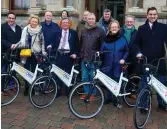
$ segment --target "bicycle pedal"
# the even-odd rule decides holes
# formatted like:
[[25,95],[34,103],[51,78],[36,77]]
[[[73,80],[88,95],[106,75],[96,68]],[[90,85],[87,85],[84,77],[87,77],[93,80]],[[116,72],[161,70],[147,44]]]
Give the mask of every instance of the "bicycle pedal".
[[39,95],[39,92],[35,92],[35,95]]
[[121,106],[123,105],[119,104],[118,103],[117,108],[121,109],[123,107]]

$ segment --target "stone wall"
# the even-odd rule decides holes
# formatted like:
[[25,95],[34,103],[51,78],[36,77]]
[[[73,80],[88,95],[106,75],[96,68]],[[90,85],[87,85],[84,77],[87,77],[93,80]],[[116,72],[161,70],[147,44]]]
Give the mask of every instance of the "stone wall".
[[[17,16],[16,20],[16,24],[20,25],[23,29],[27,24],[27,20],[28,22],[29,15],[20,15],[18,16]],[[76,29],[76,27],[78,23],[78,15],[71,15],[70,18],[71,21],[72,19],[72,25],[73,23],[72,29]],[[56,24],[59,19],[60,21],[60,15],[54,15],[53,22],[56,22]],[[1,23],[7,22],[6,21],[6,17],[8,16],[4,15],[1,15]],[[43,21],[44,21],[44,16],[42,16],[44,15],[40,16],[40,20]]]

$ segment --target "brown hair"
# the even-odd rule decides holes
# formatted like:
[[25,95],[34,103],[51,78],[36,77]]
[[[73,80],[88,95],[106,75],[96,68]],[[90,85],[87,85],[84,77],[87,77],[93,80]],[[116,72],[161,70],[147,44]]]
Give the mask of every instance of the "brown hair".
[[147,9],[147,15],[149,12],[150,11],[156,10],[157,14],[158,13],[157,9],[155,7],[151,7]]

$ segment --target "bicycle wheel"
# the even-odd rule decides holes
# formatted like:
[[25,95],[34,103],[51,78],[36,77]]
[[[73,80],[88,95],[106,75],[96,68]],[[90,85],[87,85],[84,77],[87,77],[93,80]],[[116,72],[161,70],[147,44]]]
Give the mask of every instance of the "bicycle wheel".
[[51,78],[48,76],[42,76],[40,77],[35,80],[30,88],[29,93],[29,97],[30,101],[35,107],[40,108],[44,108],[49,106],[54,100],[57,94],[57,86],[56,81],[52,78]]
[[136,103],[134,110],[134,116],[133,116],[135,127],[138,129],[142,129],[146,124],[148,120],[151,110],[151,93],[149,89],[145,88],[146,89],[141,90],[141,92],[140,92],[138,97]]
[[77,85],[73,88],[69,96],[69,101],[68,101],[70,109],[74,115],[80,118],[85,119],[91,118],[95,116],[99,113],[103,106],[104,100],[104,96],[103,92],[99,86],[97,85],[95,85],[92,91],[93,91],[90,96],[89,98],[87,94],[83,94],[86,96],[83,98],[81,98],[81,94],[78,93],[84,93],[84,90],[85,86],[90,89],[93,87],[93,83],[89,82],[85,82]]
[[13,102],[16,98],[17,97],[20,90],[20,84],[18,79],[17,78],[17,77],[10,75],[6,73],[2,73],[4,74],[1,74],[1,92],[5,93],[5,95],[1,95],[1,106],[5,106]]
[[137,75],[133,75],[129,77],[129,82],[128,83],[124,83],[123,89],[123,93],[126,93],[124,94],[129,93],[131,94],[124,96],[124,101],[127,105],[131,107],[135,106],[136,101],[138,93],[139,86],[141,78],[141,77]]

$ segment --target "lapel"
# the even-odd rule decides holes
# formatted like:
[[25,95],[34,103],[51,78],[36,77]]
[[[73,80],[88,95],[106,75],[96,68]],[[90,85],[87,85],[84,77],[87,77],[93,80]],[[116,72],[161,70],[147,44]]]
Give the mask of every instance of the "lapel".
[[[8,27],[9,31],[13,31],[11,32],[15,33],[8,24],[9,23],[5,23],[7,24],[7,29]],[[16,29],[15,28],[15,30],[16,30]]]
[[70,41],[71,37],[71,30],[69,29],[68,41]]

